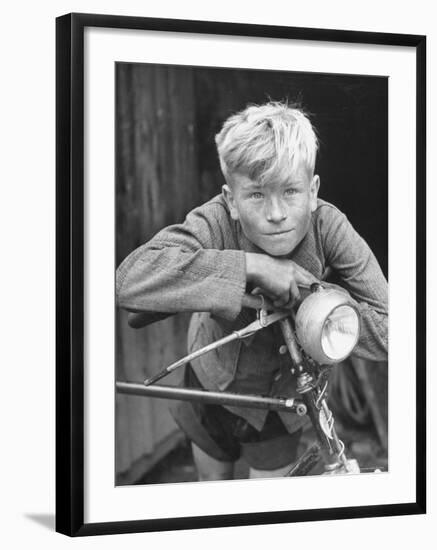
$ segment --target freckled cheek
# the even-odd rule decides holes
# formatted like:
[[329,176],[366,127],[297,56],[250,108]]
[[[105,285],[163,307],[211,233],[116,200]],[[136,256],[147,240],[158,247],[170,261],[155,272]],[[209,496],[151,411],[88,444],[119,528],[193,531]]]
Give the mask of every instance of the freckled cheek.
[[256,231],[260,225],[261,227],[263,223],[263,214],[261,209],[253,208],[248,208],[241,212],[240,213],[240,220],[242,224],[248,229],[250,228],[252,231]]
[[290,212],[290,218],[294,221],[295,227],[298,231],[306,232],[309,226],[311,218],[311,212],[309,208],[303,208],[297,207],[299,208],[293,208]]
[[262,223],[256,213],[255,215],[242,217],[241,216],[240,220],[243,230],[246,236],[250,239],[256,239],[261,238],[265,230]]
[[242,223],[243,226],[246,231],[252,234],[256,234],[262,232],[261,230],[262,228],[260,223],[258,223],[258,220],[253,218],[252,219],[248,218],[244,220],[244,223]]
[[293,203],[293,204],[288,205],[287,212],[289,217],[296,219],[297,219],[301,218],[304,214],[305,209],[304,209],[298,204]]

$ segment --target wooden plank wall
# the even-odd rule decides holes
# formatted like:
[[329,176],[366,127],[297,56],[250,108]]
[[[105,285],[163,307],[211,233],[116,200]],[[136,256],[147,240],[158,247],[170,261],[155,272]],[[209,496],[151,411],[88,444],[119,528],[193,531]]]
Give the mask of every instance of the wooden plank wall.
[[[117,64],[117,96],[116,113],[117,117],[116,216],[116,252],[118,265],[126,255],[164,226],[182,220],[198,199],[193,182],[197,181],[194,130],[194,102],[192,69],[186,68],[166,68],[143,65]],[[126,395],[116,395],[116,468],[118,483],[130,483],[139,471],[146,469],[171,445],[171,441],[177,436],[178,430],[168,411],[168,402]],[[117,348],[116,375],[118,380],[140,381],[186,353],[187,316],[176,316],[139,331],[128,328],[125,313],[117,311]],[[176,372],[166,383],[178,380]]]

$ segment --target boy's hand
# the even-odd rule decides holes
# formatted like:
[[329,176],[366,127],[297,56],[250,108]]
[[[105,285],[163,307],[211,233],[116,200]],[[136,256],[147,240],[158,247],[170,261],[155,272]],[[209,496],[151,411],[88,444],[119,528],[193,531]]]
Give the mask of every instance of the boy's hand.
[[312,274],[291,260],[275,258],[267,255],[262,254],[246,253],[246,273],[247,281],[253,283],[257,288],[255,292],[264,294],[272,300],[275,307],[282,308],[292,307],[295,302],[299,299],[300,295],[298,286],[308,286],[318,281]]

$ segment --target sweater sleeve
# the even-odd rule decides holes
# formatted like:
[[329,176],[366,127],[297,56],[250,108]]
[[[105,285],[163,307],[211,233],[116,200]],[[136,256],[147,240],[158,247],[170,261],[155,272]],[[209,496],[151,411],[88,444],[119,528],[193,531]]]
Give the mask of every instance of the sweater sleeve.
[[325,205],[321,207],[324,211],[321,231],[326,265],[332,268],[340,280],[340,284],[348,291],[357,304],[361,318],[361,333],[359,341],[354,351],[354,355],[373,361],[387,361],[388,345],[388,287],[387,282],[375,257],[367,243],[354,229],[345,215],[331,205]]
[[117,270],[116,279],[116,293],[119,306],[134,311],[163,312],[167,313],[207,311],[231,321],[236,318],[242,308],[242,299],[246,284],[246,269],[244,251],[228,248],[231,238],[231,225],[223,204],[210,202],[190,212],[182,224],[172,225],[161,230],[155,237],[132,252],[121,264]]

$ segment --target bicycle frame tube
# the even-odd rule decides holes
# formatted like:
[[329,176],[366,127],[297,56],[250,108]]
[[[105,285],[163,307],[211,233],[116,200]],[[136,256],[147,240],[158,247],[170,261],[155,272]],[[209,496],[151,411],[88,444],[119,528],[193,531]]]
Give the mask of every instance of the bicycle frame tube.
[[189,401],[195,401],[216,404],[261,409],[295,413],[302,416],[307,413],[307,408],[301,399],[280,397],[277,398],[254,395],[238,394],[229,392],[217,392],[206,390],[191,389],[168,386],[147,386],[143,384],[124,382],[116,382],[116,388],[119,393],[170,399]]

